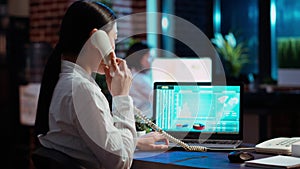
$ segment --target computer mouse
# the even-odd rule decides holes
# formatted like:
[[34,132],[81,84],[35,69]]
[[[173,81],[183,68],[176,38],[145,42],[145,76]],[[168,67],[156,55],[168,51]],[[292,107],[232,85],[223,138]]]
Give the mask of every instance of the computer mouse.
[[254,157],[250,152],[240,151],[233,151],[229,153],[228,156],[229,161],[233,163],[242,163],[249,160],[253,160],[254,158]]

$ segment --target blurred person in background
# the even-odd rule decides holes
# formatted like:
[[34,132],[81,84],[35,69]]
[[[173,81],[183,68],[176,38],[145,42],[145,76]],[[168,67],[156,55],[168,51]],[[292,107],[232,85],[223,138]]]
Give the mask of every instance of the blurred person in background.
[[153,83],[151,77],[151,65],[152,61],[151,50],[150,46],[146,43],[142,41],[139,41],[132,44],[127,51],[125,59],[130,70],[131,70],[133,77],[132,83],[129,94],[132,97],[134,105],[135,106],[139,109],[142,110],[143,114],[147,116],[148,118],[152,118],[153,113],[152,108],[152,101]]

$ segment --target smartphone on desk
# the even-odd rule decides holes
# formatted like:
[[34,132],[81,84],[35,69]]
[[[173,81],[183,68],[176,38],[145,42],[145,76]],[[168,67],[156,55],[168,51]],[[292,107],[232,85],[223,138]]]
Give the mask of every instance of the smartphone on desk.
[[298,142],[300,142],[300,137],[277,137],[279,138],[274,138],[263,142],[256,145],[255,147],[255,151],[261,153],[276,154],[287,155],[291,155],[292,144]]

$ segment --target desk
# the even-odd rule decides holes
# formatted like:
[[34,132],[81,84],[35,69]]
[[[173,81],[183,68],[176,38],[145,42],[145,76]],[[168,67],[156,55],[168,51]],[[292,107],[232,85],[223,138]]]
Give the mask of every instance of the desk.
[[[227,157],[228,152],[196,152],[178,151],[156,152],[151,152],[135,151],[134,158],[133,162],[132,169],[187,169],[210,168],[219,168],[228,169],[226,168],[234,169],[241,168],[250,169],[253,167],[245,167],[244,164],[238,163],[230,163]],[[270,155],[254,153],[255,159],[266,157],[269,157]]]

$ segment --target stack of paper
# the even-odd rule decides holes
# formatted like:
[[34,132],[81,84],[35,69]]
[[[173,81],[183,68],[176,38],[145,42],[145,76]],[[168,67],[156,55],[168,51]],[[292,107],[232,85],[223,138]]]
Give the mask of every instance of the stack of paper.
[[265,158],[252,160],[250,161],[246,161],[245,164],[247,166],[255,167],[268,168],[282,168],[287,169],[296,168],[300,168],[300,158],[288,156],[278,155],[279,156],[274,156]]

